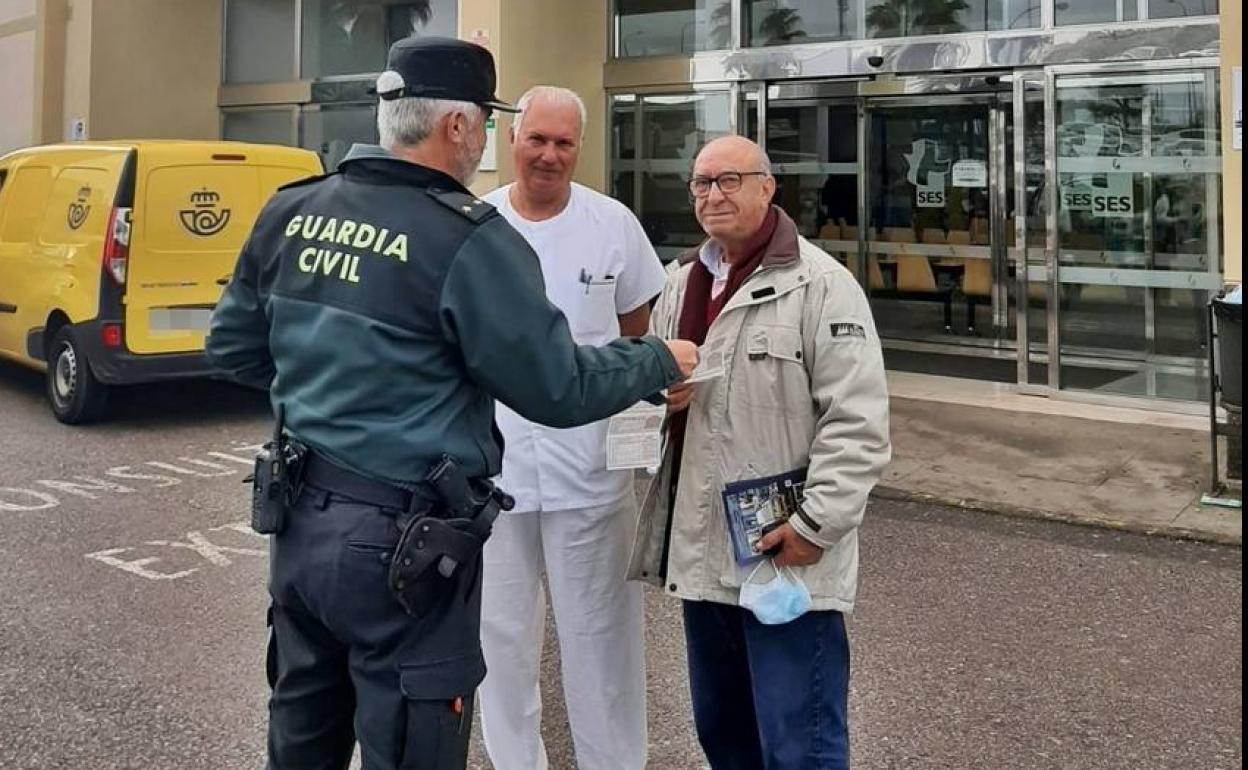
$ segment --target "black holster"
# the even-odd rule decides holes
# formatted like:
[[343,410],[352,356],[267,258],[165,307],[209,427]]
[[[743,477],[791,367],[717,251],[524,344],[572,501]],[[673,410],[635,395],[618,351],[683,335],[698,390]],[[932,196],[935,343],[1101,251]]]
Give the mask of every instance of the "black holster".
[[409,615],[425,616],[442,596],[453,594],[454,581],[474,567],[492,530],[492,526],[500,511],[514,508],[514,500],[488,480],[467,480],[452,458],[444,457],[430,472],[426,479],[439,498],[439,503],[412,515],[402,524],[402,532],[391,563],[389,578],[391,590]]

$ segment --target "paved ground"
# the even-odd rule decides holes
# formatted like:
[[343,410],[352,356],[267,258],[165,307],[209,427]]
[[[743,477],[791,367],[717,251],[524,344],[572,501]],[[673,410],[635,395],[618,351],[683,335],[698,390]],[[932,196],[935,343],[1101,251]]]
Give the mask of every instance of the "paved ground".
[[[892,428],[895,452],[881,491],[893,498],[906,497],[973,505],[987,509],[1091,524],[1146,533],[1162,533],[1237,545],[1242,543],[1242,510],[1200,505],[1201,494],[1209,490],[1210,447],[1207,426],[1201,419],[1153,413],[1135,413],[1143,422],[1096,420],[1049,413],[1011,411],[1000,407],[932,400],[913,377],[891,376],[903,384],[893,392],[914,392],[917,398],[893,397]],[[1038,397],[1016,396],[1000,401],[1030,401],[1029,406],[1053,408]],[[1076,411],[1092,413],[1116,411],[1105,407],[1082,407]],[[966,390],[988,386],[968,383]],[[1193,422],[1205,431],[1190,429]]]
[[[53,422],[42,403],[38,377],[0,365],[0,768],[47,769],[239,770],[260,767],[263,742],[264,542],[243,529],[247,449],[267,432],[263,402],[251,394],[212,382],[142,389],[121,400],[117,421],[88,429],[68,429]],[[858,768],[1063,768],[1239,768],[1242,763],[1242,553],[1238,549],[879,500],[872,505],[863,535],[863,588],[851,631],[855,650],[852,707],[854,750]],[[648,604],[652,770],[683,770],[702,766],[689,723],[681,632],[674,605],[654,595]],[[548,740],[554,768],[573,768],[550,644],[548,649]],[[487,768],[477,747],[472,766]]]

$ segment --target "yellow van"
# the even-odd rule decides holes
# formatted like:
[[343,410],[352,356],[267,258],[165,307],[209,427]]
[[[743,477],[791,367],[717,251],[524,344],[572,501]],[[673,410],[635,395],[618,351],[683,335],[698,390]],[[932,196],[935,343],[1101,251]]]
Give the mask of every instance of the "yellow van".
[[210,314],[231,275],[240,250],[262,206],[280,185],[323,172],[315,153],[287,147],[220,142],[162,141],[118,141],[34,147],[0,157],[0,357],[47,370],[47,395],[57,419],[73,425],[102,415],[109,386],[211,374],[202,351]]

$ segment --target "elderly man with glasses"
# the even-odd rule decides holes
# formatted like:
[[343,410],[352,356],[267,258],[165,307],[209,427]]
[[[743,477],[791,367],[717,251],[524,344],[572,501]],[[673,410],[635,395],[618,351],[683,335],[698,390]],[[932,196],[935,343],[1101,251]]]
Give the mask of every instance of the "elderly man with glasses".
[[[795,222],[770,202],[776,187],[765,152],[744,137],[725,137],[709,143],[697,157],[690,185],[696,215],[709,240],[682,257],[682,266],[671,274],[652,317],[652,330],[661,337],[690,339],[702,345],[704,368],[687,383],[669,388],[670,425],[665,460],[643,505],[629,576],[654,582],[682,601],[697,736],[713,770],[825,770],[849,767],[847,717],[849,650],[843,613],[851,612],[857,588],[858,530],[869,493],[889,460],[888,401],[880,343],[866,298],[848,269],[799,235]],[[770,497],[776,516],[750,514],[748,505]],[[742,485],[756,487],[748,503],[727,505]],[[785,482],[803,492],[784,497]]]

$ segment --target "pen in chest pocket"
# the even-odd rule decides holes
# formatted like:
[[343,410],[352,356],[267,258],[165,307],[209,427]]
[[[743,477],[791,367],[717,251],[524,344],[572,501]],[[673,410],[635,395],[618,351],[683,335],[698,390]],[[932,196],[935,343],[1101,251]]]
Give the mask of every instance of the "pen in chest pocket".
[[584,268],[581,268],[578,281],[584,285],[584,291],[587,295],[592,286],[610,285],[614,283],[615,279],[614,275],[609,273],[603,275],[601,280],[595,280],[595,276]]

